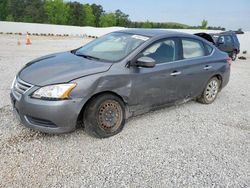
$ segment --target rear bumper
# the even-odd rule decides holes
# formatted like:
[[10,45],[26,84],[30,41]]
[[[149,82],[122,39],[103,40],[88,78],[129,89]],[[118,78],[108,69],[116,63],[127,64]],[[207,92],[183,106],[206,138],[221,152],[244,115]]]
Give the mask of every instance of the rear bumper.
[[223,73],[222,75],[223,79],[222,77],[222,83],[221,88],[224,88],[228,83],[230,79],[231,66],[229,64],[226,69]]
[[81,110],[81,103],[82,99],[67,100],[57,101],[49,101],[34,99],[28,96],[23,95],[19,101],[14,97],[12,93],[10,95],[14,111],[21,123],[27,127],[32,129],[47,133],[57,134],[70,132],[75,130],[76,128],[78,116]]

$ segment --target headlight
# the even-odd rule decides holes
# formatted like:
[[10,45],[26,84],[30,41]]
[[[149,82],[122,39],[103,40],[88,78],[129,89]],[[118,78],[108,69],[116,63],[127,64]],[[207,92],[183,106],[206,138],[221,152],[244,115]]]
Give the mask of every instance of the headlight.
[[16,79],[16,77],[15,77],[12,82],[11,87],[11,89],[13,89]]
[[33,98],[44,99],[49,99],[47,100],[56,99],[66,99],[70,97],[68,96],[71,91],[76,85],[75,83],[71,83],[69,84],[61,84],[55,85],[45,86],[35,91],[32,95]]

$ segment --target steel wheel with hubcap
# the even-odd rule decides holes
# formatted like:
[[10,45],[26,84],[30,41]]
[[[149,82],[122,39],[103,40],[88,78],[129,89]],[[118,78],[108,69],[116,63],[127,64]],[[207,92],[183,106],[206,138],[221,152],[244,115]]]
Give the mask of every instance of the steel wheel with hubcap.
[[87,106],[84,113],[84,119],[85,131],[92,135],[93,135],[100,138],[104,138],[112,136],[118,133],[123,129],[125,122],[125,107],[123,101],[118,97],[114,95],[110,94],[105,94],[97,97],[92,100]]
[[206,86],[206,87],[203,92],[201,97],[197,100],[200,102],[206,104],[211,104],[216,98],[219,92],[220,88],[221,81],[218,78],[214,77],[211,79],[210,79]]

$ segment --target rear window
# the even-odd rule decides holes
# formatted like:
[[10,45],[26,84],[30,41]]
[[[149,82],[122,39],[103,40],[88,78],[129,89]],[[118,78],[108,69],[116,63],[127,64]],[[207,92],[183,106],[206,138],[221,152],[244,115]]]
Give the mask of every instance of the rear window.
[[236,35],[233,35],[233,38],[235,43],[239,43],[238,39]]
[[182,39],[183,51],[183,58],[186,59],[198,57],[204,56],[205,54],[204,48],[202,42],[198,41],[199,40],[187,39]]
[[212,53],[213,49],[210,45],[206,44],[205,45],[205,46],[207,50],[208,54],[206,55],[210,55]]
[[227,35],[225,37],[225,42],[228,43],[233,43],[233,40],[231,36]]

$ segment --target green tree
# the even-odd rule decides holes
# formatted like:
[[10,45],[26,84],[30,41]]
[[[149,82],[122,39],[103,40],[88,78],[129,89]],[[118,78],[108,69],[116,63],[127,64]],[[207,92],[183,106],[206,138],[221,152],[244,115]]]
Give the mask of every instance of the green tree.
[[5,20],[8,21],[14,21],[14,17],[12,15],[8,15]]
[[100,18],[101,16],[104,12],[103,7],[100,5],[93,4],[91,5],[93,13],[95,17],[95,26],[98,27],[99,27]]
[[28,22],[35,23],[33,22],[39,23],[43,23],[47,21],[47,17],[44,10],[44,1],[40,0],[33,0],[31,1],[27,1],[24,9],[23,16],[23,21]]
[[81,3],[77,2],[68,2],[67,5],[69,8],[69,15],[67,23],[69,25],[79,26],[83,25],[82,21],[83,15],[83,5]]
[[0,5],[0,20],[6,20],[6,19],[9,14],[8,7],[7,8],[8,2],[8,0],[1,0]]
[[116,26],[127,27],[128,27],[128,26],[130,22],[129,17],[130,16],[124,13],[120,10],[118,10],[120,9],[116,10],[115,14],[116,22]]
[[14,19],[10,21],[14,21],[21,22],[23,21],[24,14],[24,11],[26,4],[25,5],[25,0],[8,0],[7,3],[6,7],[9,11],[8,16],[8,21],[11,17],[11,19]]
[[45,2],[45,6],[44,6],[46,14],[48,17],[48,22],[52,24],[66,24],[68,20],[69,12],[69,7],[62,1],[64,0],[46,0]]
[[9,20],[23,22],[37,22],[39,23],[46,22],[46,16],[44,10],[44,1],[42,0],[2,0],[0,3],[0,11],[1,9],[0,18],[2,20]]
[[147,20],[147,21],[143,23],[142,28],[152,28],[152,23]]
[[88,4],[84,4],[86,5],[83,5],[83,25],[86,26],[95,26],[95,17],[93,13],[92,7]]
[[170,22],[149,22],[148,20],[145,22],[131,22],[128,15],[120,10],[116,10],[115,13],[105,13],[101,5],[93,4],[82,4],[78,2],[72,2],[68,0],[64,2],[63,0],[0,0],[0,20],[14,21],[19,22],[45,23],[58,24],[63,24],[79,26],[89,26],[104,27],[117,26],[137,28],[165,28],[188,29],[204,29],[225,30],[225,28],[219,26],[219,27],[208,26],[208,21],[204,19],[199,26],[191,26],[183,24]]
[[201,23],[200,29],[207,29],[208,25],[208,21],[204,19],[203,19]]
[[100,23],[98,24],[102,27],[108,27],[115,26],[116,24],[115,14],[113,13],[105,13],[107,14],[103,14],[100,18]]

